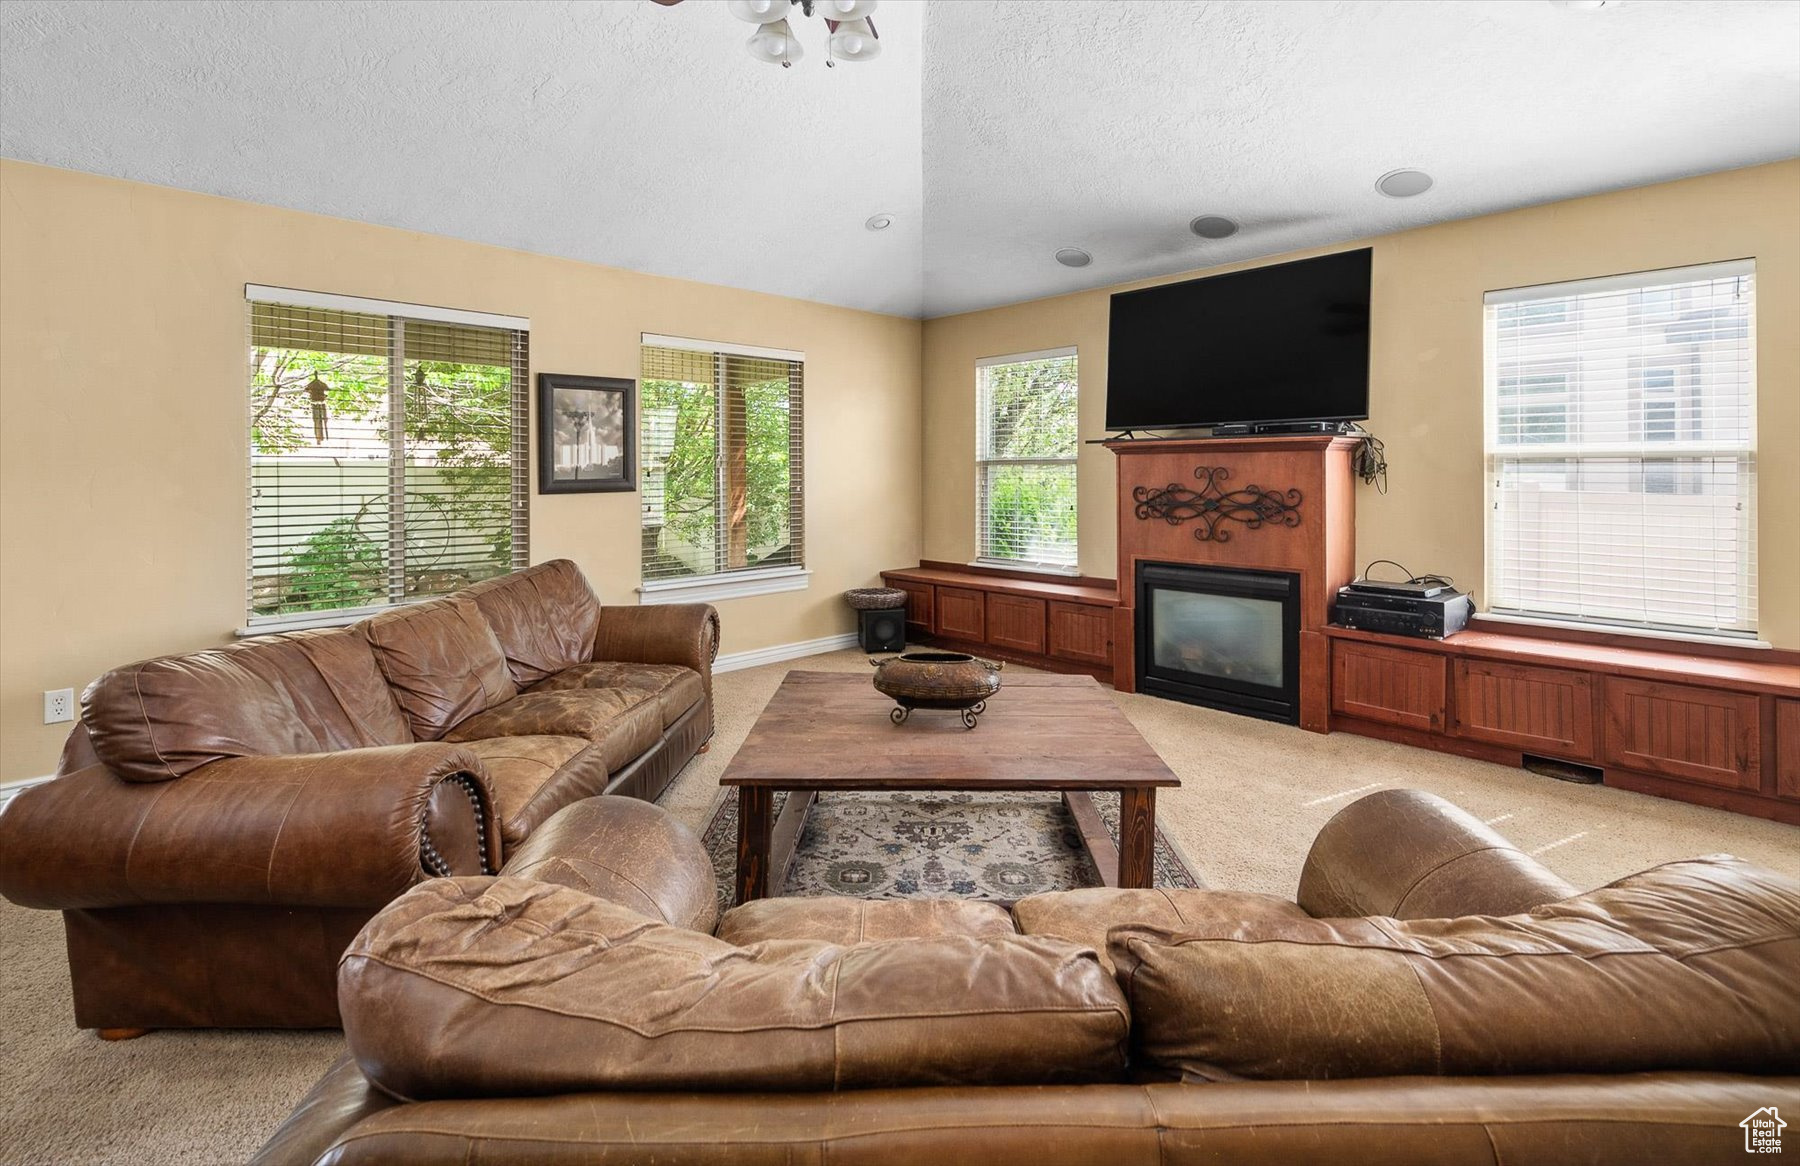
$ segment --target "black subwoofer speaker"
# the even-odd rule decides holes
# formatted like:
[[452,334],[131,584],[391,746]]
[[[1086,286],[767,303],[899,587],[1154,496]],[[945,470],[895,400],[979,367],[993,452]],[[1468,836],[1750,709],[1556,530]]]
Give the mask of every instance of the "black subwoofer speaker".
[[905,650],[905,608],[876,610],[858,610],[861,649],[868,652],[899,652]]

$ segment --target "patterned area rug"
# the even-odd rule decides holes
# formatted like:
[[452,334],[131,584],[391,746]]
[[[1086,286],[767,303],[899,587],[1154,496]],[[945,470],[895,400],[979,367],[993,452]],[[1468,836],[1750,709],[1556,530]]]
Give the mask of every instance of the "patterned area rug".
[[[1040,892],[1101,885],[1098,873],[1081,844],[1078,829],[1061,798],[1010,794],[887,792],[877,794],[825,792],[815,800],[782,894],[805,896],[836,895],[881,899],[945,897],[1009,901]],[[712,859],[723,908],[731,906],[736,859],[737,790],[729,788],[702,837]],[[1183,854],[1158,828],[1155,849],[1155,885],[1192,888],[1201,885]],[[1101,793],[1094,800],[1117,841],[1118,795]],[[777,795],[777,812],[786,795]]]

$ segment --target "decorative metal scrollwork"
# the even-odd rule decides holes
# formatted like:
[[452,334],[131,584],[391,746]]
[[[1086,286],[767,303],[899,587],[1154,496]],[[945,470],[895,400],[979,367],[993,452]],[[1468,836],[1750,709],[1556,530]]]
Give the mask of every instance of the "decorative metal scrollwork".
[[1196,520],[1201,524],[1193,532],[1197,541],[1230,542],[1230,530],[1219,525],[1224,520],[1240,523],[1253,530],[1273,522],[1291,528],[1300,525],[1301,491],[1294,489],[1267,491],[1253,484],[1233,491],[1222,486],[1230,477],[1228,468],[1197,467],[1193,476],[1203,484],[1197,491],[1173,482],[1161,489],[1138,487],[1132,492],[1138,520],[1160,519],[1174,526]]

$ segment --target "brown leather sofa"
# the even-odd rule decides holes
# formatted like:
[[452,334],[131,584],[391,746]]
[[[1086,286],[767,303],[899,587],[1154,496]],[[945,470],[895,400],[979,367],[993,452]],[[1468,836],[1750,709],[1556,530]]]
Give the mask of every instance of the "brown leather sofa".
[[561,559],[483,582],[453,595],[385,612],[349,628],[260,636],[217,649],[150,660],[112,671],[89,687],[55,779],[16,795],[0,818],[0,892],[19,905],[63,911],[77,1023],[118,1037],[160,1026],[330,1027],[339,1024],[335,975],[340,953],[379,907],[426,878],[491,872],[559,808],[604,793],[653,800],[712,736],[711,666],[719,641],[717,615],[708,605],[602,607],[573,563]]
[[768,899],[717,916],[711,870],[696,839],[655,807],[600,800],[564,809],[514,854],[499,878],[440,879],[411,890],[374,918],[347,950],[339,976],[350,1053],[327,1073],[254,1159],[257,1165],[378,1163],[1099,1163],[1735,1163],[1745,1151],[1741,1121],[1768,1105],[1800,1112],[1800,882],[1723,856],[1667,865],[1581,895],[1469,815],[1428,794],[1387,790],[1350,805],[1324,828],[1307,859],[1296,902],[1238,892],[1095,890],[1035,896],[1016,905]]

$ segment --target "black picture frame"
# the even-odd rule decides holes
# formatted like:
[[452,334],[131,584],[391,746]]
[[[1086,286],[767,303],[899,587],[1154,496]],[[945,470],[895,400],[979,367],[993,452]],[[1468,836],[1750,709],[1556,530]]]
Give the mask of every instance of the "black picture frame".
[[537,376],[538,488],[540,494],[636,491],[635,381],[629,379],[542,373]]

